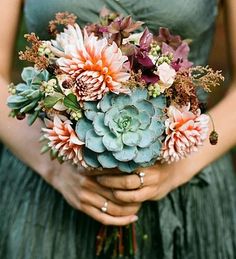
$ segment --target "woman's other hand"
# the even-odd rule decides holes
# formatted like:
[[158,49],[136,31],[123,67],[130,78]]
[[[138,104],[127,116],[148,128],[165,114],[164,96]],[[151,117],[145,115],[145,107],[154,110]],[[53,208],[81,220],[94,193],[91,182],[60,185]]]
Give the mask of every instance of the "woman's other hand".
[[[47,175],[46,180],[56,189],[62,194],[67,202],[73,207],[83,212],[105,225],[127,225],[137,220],[137,216],[135,215],[138,211],[141,205],[140,203],[124,203],[118,200],[114,197],[112,192],[110,188],[103,187],[96,182],[94,176],[88,176],[84,174],[88,174],[85,169],[81,168],[79,172],[74,168],[70,165],[65,163],[61,165],[56,165],[57,161],[54,162],[55,167],[52,167],[52,171],[48,174],[43,173],[42,175]],[[100,209],[105,206],[108,210],[104,212]]]

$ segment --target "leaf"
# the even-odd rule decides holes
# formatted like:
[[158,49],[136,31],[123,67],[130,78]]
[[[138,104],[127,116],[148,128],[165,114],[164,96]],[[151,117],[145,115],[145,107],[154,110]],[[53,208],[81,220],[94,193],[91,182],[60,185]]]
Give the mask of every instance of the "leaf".
[[66,96],[65,96],[64,100],[64,104],[67,108],[77,111],[75,110],[80,110],[80,105],[78,103],[77,99],[75,95],[71,93],[72,94],[70,94]]
[[138,153],[136,157],[134,158],[134,162],[141,164],[142,163],[146,163],[151,161],[153,157],[153,153],[151,149],[148,147],[146,148],[140,148],[138,149]]
[[162,135],[165,129],[165,126],[163,121],[160,121],[154,118],[153,118],[150,126],[149,129],[153,131],[155,136],[158,137]]
[[32,81],[34,77],[36,77],[40,72],[41,71],[34,69],[36,68],[30,67],[25,67],[22,72],[21,75],[22,79],[27,83],[27,85],[31,84]]
[[162,109],[166,107],[166,97],[163,95],[161,95],[155,98],[151,98],[149,101],[153,104],[155,108],[159,108]]
[[148,93],[146,89],[137,88],[133,91],[132,91],[131,95],[132,99],[132,104],[134,104],[138,101],[144,100],[147,99],[148,95]]
[[147,112],[143,111],[142,110],[139,114],[138,118],[140,122],[140,127],[138,128],[145,130],[151,123],[151,118],[148,114]]
[[139,166],[139,165],[132,161],[130,162],[120,162],[118,165],[118,169],[123,172],[130,173],[134,172]]
[[36,91],[31,91],[31,93],[28,93],[25,97],[30,100],[32,100],[36,98],[40,97],[41,93],[40,90],[34,90]]
[[26,113],[33,109],[33,107],[34,109],[36,105],[37,106],[39,100],[35,100],[31,102],[27,105],[20,109],[20,113]]
[[123,143],[128,146],[137,146],[139,143],[141,139],[140,135],[136,132],[127,132],[123,134],[122,137]]
[[29,114],[27,120],[28,125],[30,125],[31,126],[36,120],[39,114],[39,111],[35,111],[33,114]]
[[100,109],[104,112],[107,112],[111,107],[111,99],[113,95],[109,93],[105,95],[99,103],[98,105]]
[[23,83],[19,83],[21,84],[16,85],[16,91],[18,92],[22,92],[27,90],[30,89],[29,86]]
[[142,148],[144,148],[150,146],[150,144],[158,137],[155,134],[155,132],[149,129],[147,129],[143,131],[141,130],[138,131],[141,136],[141,140],[138,146]]
[[44,99],[44,104],[46,108],[52,108],[58,101],[62,100],[62,97],[60,96],[46,96]]
[[119,108],[119,110],[123,108],[123,107],[127,105],[131,105],[132,101],[131,97],[128,95],[122,94],[118,94],[120,95],[116,95],[111,99],[111,103],[113,107],[116,106],[120,107]]
[[88,166],[95,168],[101,167],[101,166],[98,160],[97,159],[96,153],[95,153],[92,151],[86,148],[83,149],[84,160]]
[[93,102],[87,101],[88,102],[84,102],[84,107],[82,108],[86,111],[84,113],[86,117],[86,118],[92,121],[94,120],[96,116],[98,111],[97,106],[97,102]]
[[117,167],[118,163],[118,162],[113,156],[111,152],[107,152],[107,151],[102,153],[97,156],[98,161],[99,161],[103,168],[113,168]]
[[75,130],[77,135],[81,141],[85,142],[86,135],[87,131],[88,131],[93,128],[92,122],[85,118],[81,118],[76,124],[76,126]]
[[150,101],[146,100],[140,100],[142,101],[138,101],[135,105],[140,112],[143,111],[144,111],[149,114],[150,118],[151,117],[155,114],[155,110],[152,103]]
[[117,138],[113,133],[110,132],[108,133],[104,136],[102,140],[103,142],[103,143],[107,149],[107,150],[112,151],[121,151],[123,148],[123,144],[121,138]]
[[86,134],[85,145],[87,148],[97,153],[101,153],[105,151],[106,149],[102,141],[102,137],[98,136],[95,132],[94,129],[90,129]]
[[104,114],[102,113],[97,113],[97,115],[94,119],[93,123],[94,129],[97,135],[102,136],[103,136],[109,132],[109,130],[104,124]]
[[123,162],[127,162],[133,160],[137,154],[138,151],[136,147],[124,146],[122,150],[118,152],[113,152],[113,156],[119,161]]

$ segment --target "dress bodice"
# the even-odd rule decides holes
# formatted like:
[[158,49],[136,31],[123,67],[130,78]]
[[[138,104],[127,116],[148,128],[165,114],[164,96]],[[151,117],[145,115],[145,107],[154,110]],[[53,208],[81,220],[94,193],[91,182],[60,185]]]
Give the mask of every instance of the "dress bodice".
[[206,64],[211,45],[212,37],[214,29],[214,23],[217,12],[217,0],[145,0],[60,0],[39,0],[26,0],[25,9],[25,13],[26,21],[29,31],[33,31],[40,35],[45,37],[47,34],[47,25],[49,20],[53,19],[55,13],[64,11],[73,12],[78,16],[78,23],[82,26],[90,22],[96,22],[98,19],[98,12],[105,6],[109,9],[126,15],[131,14],[134,19],[143,21],[148,28],[155,33],[157,32],[159,27],[168,27],[172,33],[179,34],[183,38],[192,40],[190,58],[195,64]]

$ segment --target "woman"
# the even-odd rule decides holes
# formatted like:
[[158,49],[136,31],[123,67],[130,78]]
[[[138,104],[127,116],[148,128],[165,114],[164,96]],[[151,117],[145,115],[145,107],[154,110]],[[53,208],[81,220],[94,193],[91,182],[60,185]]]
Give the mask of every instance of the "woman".
[[[236,178],[229,155],[224,155],[236,142],[236,114],[235,110],[236,90],[236,55],[233,51],[236,46],[236,2],[232,0],[224,0],[227,13],[227,28],[232,74],[229,92],[221,102],[210,111],[220,137],[218,145],[212,146],[207,143],[199,152],[184,160],[170,165],[156,165],[142,170],[146,176],[135,175],[123,176],[108,174],[94,178],[79,174],[67,164],[60,165],[56,162],[51,162],[48,155],[41,156],[39,140],[41,123],[37,122],[33,127],[29,128],[24,121],[16,121],[8,117],[9,111],[5,105],[7,96],[7,85],[10,81],[11,61],[21,4],[21,0],[1,0],[0,5],[1,14],[0,19],[0,78],[1,88],[0,119],[0,138],[3,144],[0,155],[0,259],[32,258],[55,259],[95,258],[95,238],[100,222],[106,225],[125,225],[136,221],[141,231],[138,235],[139,248],[136,258],[162,258],[201,259],[236,258]],[[43,0],[39,1],[27,0],[25,6],[26,21],[30,30],[42,36],[49,20],[59,11],[67,11],[77,13],[80,25],[97,20],[99,10],[105,5],[110,9],[125,14],[132,14],[135,20],[143,20],[152,31],[161,26],[169,27],[175,34],[192,39],[191,52],[191,60],[196,64],[206,63],[211,44],[218,4],[216,0],[178,0],[151,0],[145,1],[123,0],[101,0],[97,1],[75,0]]]

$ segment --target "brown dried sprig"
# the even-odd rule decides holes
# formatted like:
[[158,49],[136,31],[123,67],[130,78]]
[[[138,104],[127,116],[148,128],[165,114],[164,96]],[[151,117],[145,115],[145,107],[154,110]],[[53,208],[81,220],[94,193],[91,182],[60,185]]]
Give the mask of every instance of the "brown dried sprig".
[[131,88],[129,89],[134,89],[138,87],[144,88],[146,87],[146,83],[145,82],[142,78],[142,71],[140,70],[139,69],[137,73],[136,73],[132,71],[131,70],[131,75],[128,81],[127,81],[122,84],[126,87]]
[[51,35],[56,36],[59,32],[59,27],[62,26],[74,25],[76,21],[77,17],[77,16],[72,13],[66,12],[59,12],[55,14],[55,19],[50,21],[48,26],[48,30]]
[[19,54],[19,59],[21,60],[25,60],[29,62],[34,63],[37,69],[42,70],[47,68],[49,64],[49,61],[47,57],[42,55],[39,55],[38,50],[39,52],[39,48],[43,43],[39,38],[39,37],[34,34],[36,33],[33,33],[29,34],[25,34],[24,36],[26,39],[31,45],[30,47],[28,46],[27,46],[25,51],[20,51]]
[[194,84],[202,88],[207,92],[211,92],[211,89],[220,85],[221,82],[224,81],[224,77],[222,76],[221,71],[215,71],[211,68],[208,66],[204,67],[200,66],[195,66],[197,67],[190,68],[190,72],[193,78]]
[[190,103],[191,110],[194,112],[199,108],[199,103],[196,91],[196,87],[189,73],[189,72],[188,68],[187,70],[181,70],[177,72],[174,84],[168,89],[166,91],[166,96],[170,98],[170,102],[173,102],[180,106],[180,107],[185,106],[189,103]]

